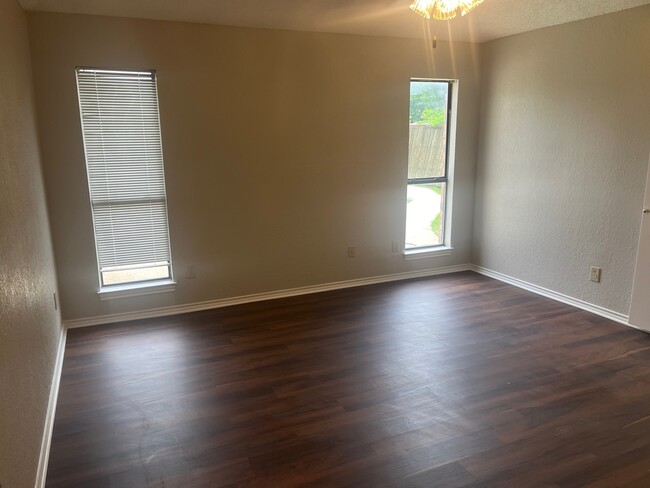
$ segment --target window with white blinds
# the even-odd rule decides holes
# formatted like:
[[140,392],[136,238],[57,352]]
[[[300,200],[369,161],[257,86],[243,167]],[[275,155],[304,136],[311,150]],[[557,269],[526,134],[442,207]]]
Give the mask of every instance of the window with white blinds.
[[163,162],[155,71],[119,71],[83,68],[77,68],[76,74],[86,161],[101,287],[162,280],[171,280],[172,276]]

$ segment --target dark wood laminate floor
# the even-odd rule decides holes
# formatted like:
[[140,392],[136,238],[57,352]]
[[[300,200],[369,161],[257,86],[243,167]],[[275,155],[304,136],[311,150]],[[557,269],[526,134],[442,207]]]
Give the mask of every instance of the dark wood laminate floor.
[[650,487],[650,335],[470,272],[338,291],[165,318],[69,331],[46,487],[284,487],[307,486],[344,487]]

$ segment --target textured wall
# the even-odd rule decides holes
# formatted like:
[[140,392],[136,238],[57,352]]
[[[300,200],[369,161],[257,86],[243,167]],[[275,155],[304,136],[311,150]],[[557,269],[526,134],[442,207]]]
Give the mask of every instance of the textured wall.
[[29,49],[25,16],[14,0],[0,0],[0,279],[0,485],[4,488],[33,488],[35,478],[54,365],[60,337],[60,318],[54,309],[53,294],[56,290],[56,283],[42,180],[35,120]]
[[[628,313],[650,142],[650,7],[642,7],[618,13],[540,30],[494,41],[482,46],[482,97],[473,258],[476,264],[623,313]],[[602,267],[602,283],[589,282],[589,269],[592,265]]]
[[[470,258],[478,113],[478,59],[473,45],[458,42],[453,51],[441,41],[431,58],[423,41],[264,30],[60,14],[29,13],[29,22],[45,176],[61,290],[62,314],[68,319],[130,311],[469,262]],[[75,65],[157,69],[172,249],[178,289],[173,293],[101,302],[97,296],[97,272],[74,74]],[[391,250],[391,242],[404,240],[408,138],[409,78],[431,76],[461,79],[452,242],[455,248],[453,256],[409,261]],[[197,279],[185,279],[187,266],[195,266]],[[346,246],[355,245],[357,258],[347,258]]]

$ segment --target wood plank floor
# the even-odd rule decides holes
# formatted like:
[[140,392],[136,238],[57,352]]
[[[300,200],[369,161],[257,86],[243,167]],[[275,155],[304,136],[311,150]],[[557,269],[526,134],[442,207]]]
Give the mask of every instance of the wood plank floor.
[[476,274],[464,273],[316,294],[171,317],[69,331],[48,473],[47,488],[214,487],[510,487],[650,487],[650,335]]

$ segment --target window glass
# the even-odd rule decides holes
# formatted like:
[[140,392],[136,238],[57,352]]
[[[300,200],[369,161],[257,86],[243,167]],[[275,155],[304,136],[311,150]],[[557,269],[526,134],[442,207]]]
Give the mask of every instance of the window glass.
[[448,81],[426,81],[419,80],[411,82],[409,123],[409,138],[406,227],[405,249],[433,247],[445,244],[445,211],[448,180],[447,176],[448,156],[448,126],[452,83]]
[[150,71],[121,71],[81,68],[77,70],[77,84],[99,272],[101,287],[128,283],[167,279],[172,277],[162,149],[155,73]]

